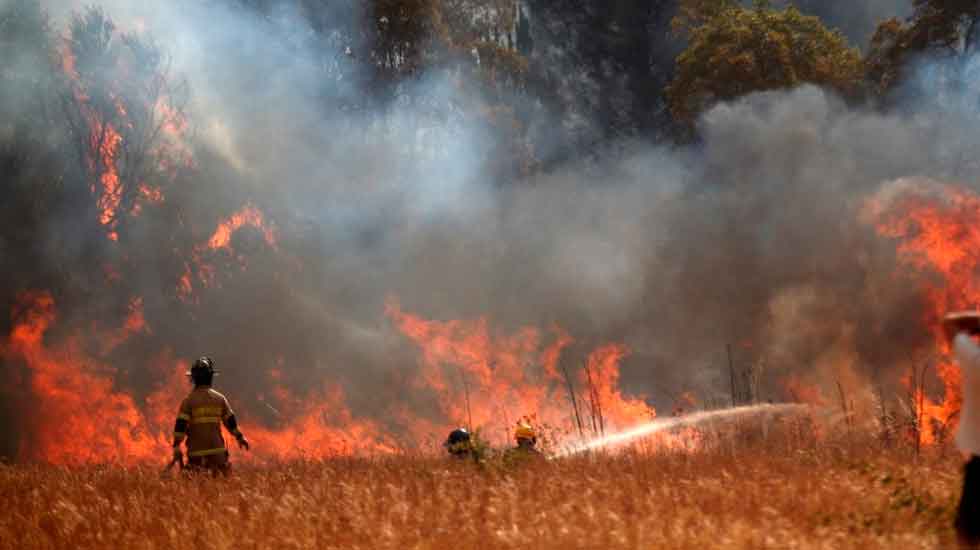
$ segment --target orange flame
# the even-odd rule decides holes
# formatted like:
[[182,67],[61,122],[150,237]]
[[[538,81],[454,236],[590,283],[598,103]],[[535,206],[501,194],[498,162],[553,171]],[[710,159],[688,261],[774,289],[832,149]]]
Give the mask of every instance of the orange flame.
[[[114,387],[114,369],[86,355],[76,335],[56,347],[45,342],[45,337],[56,321],[55,303],[49,292],[23,294],[18,304],[16,323],[8,338],[0,348],[0,358],[25,363],[31,374],[32,407],[20,446],[19,459],[64,464],[112,462],[131,464],[159,460],[166,455],[177,407],[189,388],[185,374],[188,365],[163,359],[156,368],[163,382],[142,401]],[[287,419],[275,429],[243,421],[242,426],[255,445],[255,453],[238,456],[247,460],[315,458],[339,454],[393,452],[399,449],[393,439],[381,434],[378,425],[372,421],[355,419],[345,405],[342,390],[329,386],[324,391],[295,400],[285,391],[281,396],[280,408]],[[134,300],[121,332],[147,331],[140,300]]]
[[[274,225],[267,221],[263,212],[253,205],[247,204],[238,211],[218,223],[216,228],[207,242],[196,246],[193,253],[193,261],[185,262],[184,269],[176,285],[177,294],[184,302],[194,302],[193,292],[195,285],[195,279],[205,287],[211,287],[215,285],[217,274],[215,267],[207,259],[209,252],[231,248],[231,240],[234,233],[246,226],[252,227],[260,231],[266,244],[273,250],[278,250],[278,233]],[[239,259],[244,262],[244,258]]]
[[276,392],[280,406],[276,413],[282,420],[281,425],[275,428],[245,423],[242,428],[248,435],[260,455],[269,458],[320,458],[330,456],[360,454],[389,454],[398,452],[401,448],[392,438],[384,434],[380,425],[371,420],[354,418],[346,404],[344,393],[340,387],[328,385],[323,391],[314,393],[301,400],[292,397],[289,391],[281,387]]
[[58,351],[44,347],[43,338],[56,319],[54,301],[48,292],[22,295],[20,307],[24,310],[1,353],[5,360],[25,362],[32,374],[30,387],[34,396],[33,404],[21,443],[20,459],[41,460],[55,463],[74,464],[89,462],[131,462],[158,457],[162,445],[167,445],[162,436],[155,436],[131,396],[114,390],[111,376],[115,371],[86,359],[76,341],[70,340]]
[[655,415],[653,409],[641,399],[624,396],[619,386],[619,363],[628,353],[625,347],[620,344],[607,344],[591,352],[587,362],[586,382],[593,387],[596,395],[597,412],[601,413],[604,421],[617,428],[624,428],[651,420]]
[[128,313],[123,323],[122,327],[108,335],[102,341],[102,349],[103,353],[108,353],[115,349],[136,334],[145,333],[149,333],[149,329],[146,323],[143,307],[143,299],[139,296],[130,301],[128,308]]
[[803,403],[817,407],[823,407],[827,405],[826,399],[824,397],[821,388],[816,385],[805,382],[797,375],[790,375],[782,378],[781,383],[786,394],[795,402]]
[[231,237],[236,231],[246,226],[251,226],[261,231],[265,241],[272,248],[277,248],[277,240],[276,231],[266,223],[264,214],[252,205],[247,205],[232,215],[226,220],[220,223],[208,242],[208,247],[212,249],[226,248],[230,245]]
[[[396,302],[389,300],[385,310],[401,331],[421,349],[420,375],[412,382],[416,390],[434,392],[441,415],[457,424],[484,427],[490,434],[502,434],[509,440],[511,422],[528,413],[533,413],[538,423],[555,428],[562,434],[571,435],[576,425],[575,415],[568,392],[568,383],[558,365],[561,353],[573,341],[561,328],[553,327],[554,341],[542,349],[542,336],[536,328],[525,327],[512,334],[492,334],[485,318],[469,321],[429,321],[402,311]],[[618,387],[619,362],[626,354],[625,347],[610,343],[593,351],[586,362],[587,368],[571,369],[571,382],[577,393],[591,391],[598,409],[587,410],[589,400],[579,397],[580,415],[600,414],[610,428],[631,426],[652,419],[656,412],[641,398],[625,397]]]
[[[115,225],[116,213],[121,201],[121,187],[116,163],[122,138],[112,124],[101,122],[93,118],[90,122],[91,128],[91,148],[99,158],[103,171],[99,178],[102,185],[101,195],[97,202],[101,213],[99,220],[102,225],[111,228]],[[117,240],[118,236],[114,230],[109,233],[110,239]]]
[[[572,414],[558,364],[562,350],[572,342],[568,335],[555,327],[553,341],[543,346],[538,329],[524,328],[513,334],[492,334],[486,320],[435,322],[402,312],[396,304],[389,303],[387,313],[420,350],[420,368],[408,385],[422,396],[428,391],[436,396],[437,410],[421,412],[404,401],[382,407],[385,423],[373,418],[358,418],[350,411],[342,388],[332,382],[298,396],[285,387],[282,361],[268,373],[269,401],[262,395],[259,400],[269,411],[237,410],[242,426],[254,445],[253,453],[236,454],[236,460],[267,460],[327,457],[344,454],[393,453],[440,441],[448,429],[471,417],[473,426],[506,430],[505,440],[509,441],[512,423],[527,414],[535,426],[554,431],[559,438],[572,430]],[[115,384],[116,369],[87,354],[78,333],[55,339],[50,330],[58,320],[54,300],[48,292],[23,294],[15,310],[15,323],[10,335],[0,343],[0,358],[25,365],[30,374],[31,410],[23,427],[19,459],[64,464],[103,462],[137,463],[163,460],[166,456],[177,407],[189,388],[185,363],[173,360],[166,351],[148,363],[159,382],[155,389],[143,399]],[[589,377],[609,428],[625,427],[651,419],[655,413],[641,398],[625,397],[618,387],[618,364],[627,352],[621,345],[609,344],[594,350],[587,360]],[[105,354],[127,338],[152,332],[144,317],[142,299],[135,298],[120,328],[107,337],[112,343],[99,352]],[[588,383],[585,368],[578,368],[573,381],[582,392]],[[269,417],[270,410],[275,418],[271,424],[255,422],[255,418]],[[232,396],[233,403],[246,401]]]
[[[98,174],[96,179],[100,187],[93,182],[90,189],[97,197],[97,206],[100,212],[99,222],[108,229],[107,237],[114,241],[118,240],[118,234],[115,230],[117,211],[121,201],[122,193],[117,164],[122,138],[115,125],[108,121],[90,104],[88,95],[80,80],[76,67],[76,60],[67,43],[62,46],[61,58],[63,70],[71,82],[73,93],[88,127],[87,143],[89,156],[88,163],[91,171]],[[115,102],[118,113],[125,119],[126,110],[117,98]]]
[[914,398],[921,406],[919,431],[926,443],[935,441],[935,427],[954,424],[961,404],[961,383],[959,371],[949,358],[950,351],[941,329],[941,318],[946,312],[980,306],[980,281],[974,276],[980,264],[980,197],[970,191],[950,185],[931,184],[904,188],[901,195],[890,200],[874,199],[867,204],[866,213],[876,224],[877,232],[882,236],[901,241],[898,248],[899,261],[915,269],[914,274],[921,277],[924,293],[931,307],[924,314],[924,322],[934,335],[937,350],[944,359],[938,363],[936,372],[944,387],[942,402],[935,402],[919,390]]
[[[76,68],[76,60],[68,43],[61,45],[62,68],[71,85],[72,91],[87,128],[87,162],[95,180],[89,188],[96,198],[100,224],[107,228],[107,238],[118,242],[119,236],[117,229],[119,212],[123,197],[125,183],[120,179],[119,162],[125,143],[120,128],[134,130],[134,124],[121,97],[110,90],[108,93],[114,106],[115,113],[102,112],[93,104]],[[173,175],[178,165],[193,166],[193,157],[190,147],[184,138],[188,125],[182,113],[172,107],[170,97],[162,96],[153,107],[159,121],[161,133],[149,152],[158,161],[162,172]],[[139,183],[138,196],[144,204],[136,203],[130,209],[130,214],[139,215],[145,204],[158,204],[164,200],[160,188],[143,183]]]

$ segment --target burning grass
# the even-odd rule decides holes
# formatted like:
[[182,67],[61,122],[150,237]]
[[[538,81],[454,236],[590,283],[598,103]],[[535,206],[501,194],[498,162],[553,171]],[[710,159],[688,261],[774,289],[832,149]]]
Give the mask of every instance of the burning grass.
[[951,523],[958,494],[959,460],[950,453],[925,455],[914,460],[906,449],[875,450],[868,444],[774,444],[770,442],[743,448],[716,448],[701,453],[673,452],[650,455],[588,456],[514,466],[492,461],[482,466],[423,458],[348,459],[239,467],[230,479],[162,479],[158,470],[144,468],[0,466],[0,500],[6,511],[0,518],[0,544],[4,548],[105,548],[106,542],[117,548],[482,548],[856,548],[938,548],[952,545]]

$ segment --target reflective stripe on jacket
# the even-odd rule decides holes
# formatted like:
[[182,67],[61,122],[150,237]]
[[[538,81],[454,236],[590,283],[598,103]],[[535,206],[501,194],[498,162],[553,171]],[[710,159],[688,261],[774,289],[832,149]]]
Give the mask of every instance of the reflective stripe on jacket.
[[222,433],[222,422],[230,416],[234,414],[225,396],[207,386],[198,386],[182,401],[177,418],[187,420],[187,438],[186,442],[189,457],[208,456],[227,452]]

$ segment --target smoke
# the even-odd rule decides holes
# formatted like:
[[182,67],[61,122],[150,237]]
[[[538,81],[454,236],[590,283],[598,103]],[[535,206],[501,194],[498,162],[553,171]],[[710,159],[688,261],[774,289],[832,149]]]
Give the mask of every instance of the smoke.
[[[620,340],[634,352],[624,365],[624,387],[666,407],[681,390],[691,389],[707,400],[728,394],[727,348],[736,364],[764,367],[765,395],[774,396],[785,376],[800,375],[826,387],[844,378],[858,385],[895,370],[932,340],[918,321],[924,306],[918,281],[898,279],[894,244],[881,239],[863,216],[866,201],[901,178],[921,177],[976,182],[974,168],[950,165],[948,159],[969,156],[974,131],[967,119],[913,106],[886,115],[852,107],[814,87],[752,95],[711,109],[701,121],[702,146],[680,150],[643,143],[617,144],[596,160],[572,162],[511,186],[490,180],[487,167],[496,151],[495,134],[467,111],[473,99],[453,74],[434,69],[400,88],[402,102],[363,102],[372,82],[364,36],[314,31],[310,14],[283,2],[261,15],[219,2],[114,2],[103,5],[123,28],[146,28],[171,56],[173,72],[190,83],[189,117],[197,132],[197,175],[173,198],[204,231],[245,204],[258,204],[277,227],[280,251],[271,251],[254,231],[236,234],[231,247],[248,255],[249,264],[222,281],[220,291],[202,292],[192,313],[174,312],[172,282],[151,263],[126,274],[127,287],[143,298],[151,334],[116,353],[114,360],[131,366],[120,381],[149,391],[158,373],[144,366],[165,348],[181,359],[210,353],[226,371],[221,385],[245,401],[263,394],[267,369],[282,369],[285,383],[299,390],[328,380],[344,386],[355,414],[372,418],[394,399],[425,408],[424,398],[404,395],[400,389],[415,369],[417,352],[384,318],[385,301],[397,299],[405,310],[438,319],[487,317],[500,330],[560,323],[582,346]],[[318,20],[334,22],[338,29],[366,25],[367,15],[340,2]],[[63,21],[76,3],[45,1],[55,21]],[[65,265],[64,246],[46,246],[45,263]],[[151,232],[134,236],[150,252],[167,247]],[[79,326],[98,308],[90,304],[68,315]],[[84,252],[87,242],[105,235],[79,234],[69,248]],[[891,7],[877,5],[867,13],[879,14]]]

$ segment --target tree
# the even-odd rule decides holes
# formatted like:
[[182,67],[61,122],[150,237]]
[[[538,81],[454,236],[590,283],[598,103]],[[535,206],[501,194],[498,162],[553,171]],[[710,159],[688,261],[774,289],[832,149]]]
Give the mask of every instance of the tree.
[[637,139],[659,141],[666,137],[664,129],[671,123],[663,92],[673,73],[674,59],[680,50],[679,42],[670,32],[670,23],[677,6],[676,0],[581,0],[573,2],[557,2],[549,0],[527,0],[520,3],[527,14],[523,54],[530,60],[534,97],[547,112],[536,142],[541,145],[543,166],[558,166],[566,162],[607,152],[607,146]]
[[[758,2],[751,8],[730,5],[718,6],[729,2],[711,2],[696,0],[691,4],[708,4],[711,10],[706,14],[695,9],[680,12],[683,17],[674,27],[689,33],[689,46],[678,58],[675,77],[666,90],[672,115],[689,132],[698,116],[712,105],[758,91],[791,88],[807,82],[830,88],[848,97],[859,92],[863,71],[861,58],[857,50],[850,47],[839,32],[828,30],[817,17],[802,15],[794,6],[778,11],[770,8],[767,2]],[[684,27],[685,21],[704,22],[692,28]]]
[[[515,17],[512,3],[505,0],[478,2],[471,0],[373,0],[369,12],[374,31],[371,52],[375,82],[371,89],[386,101],[397,100],[417,105],[414,113],[424,120],[427,113],[438,112],[438,117],[455,116],[475,126],[481,126],[495,138],[490,141],[494,144],[485,156],[488,163],[483,172],[496,179],[507,180],[528,172],[534,164],[532,149],[527,143],[527,129],[520,111],[522,105],[530,103],[525,97],[528,62],[514,48],[513,29]],[[432,105],[425,88],[404,85],[422,76],[443,73],[461,92],[453,97],[460,105]]]
[[894,18],[881,22],[873,36],[865,63],[868,80],[874,92],[880,96],[885,96],[905,80],[907,67],[916,56],[927,54],[962,61],[974,53],[980,43],[980,3],[976,0],[914,0],[914,12],[907,22]]
[[726,10],[738,8],[740,4],[737,0],[680,0],[677,11],[671,23],[673,29],[675,33],[682,36],[687,34],[691,30],[703,26]]
[[440,32],[455,44],[492,43],[504,49],[515,50],[514,24],[517,16],[517,6],[513,0],[439,0],[437,3],[439,20],[438,27]]
[[165,58],[148,37],[120,34],[101,10],[91,8],[73,17],[63,37],[51,30],[38,0],[13,0],[0,8],[0,170],[5,175],[0,180],[0,216],[6,229],[0,235],[0,255],[7,261],[1,277],[0,308],[9,311],[9,302],[24,290],[42,288],[51,292],[59,303],[88,302],[93,293],[105,297],[100,306],[117,299],[125,305],[131,296],[121,292],[96,292],[97,283],[117,288],[130,284],[110,282],[106,271],[129,272],[150,254],[168,258],[175,247],[147,247],[135,233],[146,234],[151,223],[163,241],[181,227],[175,201],[164,201],[190,156],[190,143],[183,127],[184,82],[167,74]]
[[72,18],[62,55],[64,88],[62,107],[65,119],[71,127],[79,172],[85,174],[89,185],[97,195],[101,222],[113,238],[118,238],[120,226],[126,221],[126,215],[139,210],[138,204],[159,193],[158,187],[169,178],[161,177],[160,170],[176,170],[185,162],[181,144],[170,141],[181,137],[169,135],[183,126],[185,118],[183,110],[187,97],[186,83],[170,74],[166,58],[151,38],[135,34],[119,33],[113,23],[101,9],[92,7]]

